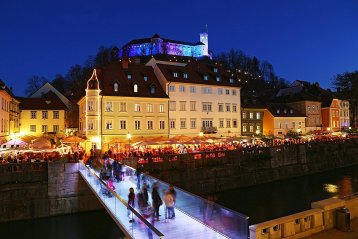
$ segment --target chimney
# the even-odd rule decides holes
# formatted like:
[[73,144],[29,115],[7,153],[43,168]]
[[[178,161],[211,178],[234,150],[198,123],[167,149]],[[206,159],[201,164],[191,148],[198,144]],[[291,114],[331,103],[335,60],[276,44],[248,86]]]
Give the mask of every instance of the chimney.
[[129,59],[125,57],[124,56],[121,60],[122,65],[122,69],[128,69],[129,61]]

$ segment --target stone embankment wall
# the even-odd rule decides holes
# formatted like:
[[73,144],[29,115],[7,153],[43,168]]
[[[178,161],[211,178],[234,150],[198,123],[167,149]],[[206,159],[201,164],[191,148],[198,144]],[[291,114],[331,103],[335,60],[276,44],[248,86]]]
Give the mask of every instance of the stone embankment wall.
[[0,165],[0,222],[15,220],[36,218],[100,209],[102,207],[81,177],[78,172],[79,163],[49,163],[34,163],[30,164],[14,164]]
[[[143,164],[145,170],[147,170],[154,176],[190,191],[198,194],[202,194],[227,190],[296,177],[321,172],[351,165],[358,164],[358,140],[348,140],[345,142],[336,142],[316,143],[296,145],[288,145],[268,148],[234,151],[203,153],[197,153],[175,156],[166,156],[151,158],[139,157],[139,162]],[[137,159],[126,162],[136,168]]]

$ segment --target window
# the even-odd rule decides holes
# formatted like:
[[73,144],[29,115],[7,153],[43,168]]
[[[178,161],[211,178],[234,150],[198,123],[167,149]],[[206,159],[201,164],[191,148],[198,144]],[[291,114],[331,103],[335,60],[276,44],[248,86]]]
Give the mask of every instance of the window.
[[175,92],[175,86],[174,85],[170,85],[169,88],[169,92]]
[[113,129],[113,120],[109,119],[111,120],[106,120],[106,129]]
[[213,72],[217,73],[218,72],[218,68],[214,67],[213,70]]
[[156,91],[156,87],[155,86],[151,86],[150,88],[150,92],[151,94],[155,94]]
[[173,77],[176,78],[178,77],[178,72],[173,72]]
[[212,127],[213,126],[213,122],[212,119],[206,119],[202,120],[202,127],[207,128]]
[[190,111],[196,111],[196,102],[195,101],[191,101],[190,104]]
[[48,126],[46,125],[42,125],[42,132],[48,132]]
[[148,77],[146,76],[143,77],[143,78],[145,82],[148,81]]
[[42,119],[48,119],[48,111],[42,111]]
[[223,93],[223,89],[221,88],[219,88],[217,89],[218,95],[222,95]]
[[260,132],[261,130],[261,126],[260,125],[256,125],[256,130]]
[[132,75],[131,74],[127,74],[127,79],[130,80],[132,79]]
[[243,125],[242,128],[242,130],[243,132],[247,132],[247,125]]
[[160,104],[159,107],[159,112],[161,113],[165,112],[165,105],[164,104]]
[[165,121],[159,121],[159,128],[161,129],[165,129]]
[[218,105],[218,112],[223,112],[224,110],[224,104],[220,103]]
[[126,120],[120,120],[120,129],[122,130],[126,130],[127,129],[126,124]]
[[58,132],[59,130],[59,125],[53,125],[53,132]]
[[138,86],[139,85],[135,84],[134,83],[133,88],[134,93],[138,93]]
[[189,74],[187,73],[183,73],[183,77],[184,79],[188,79],[189,78]]
[[212,89],[209,87],[203,87],[202,89],[202,93],[205,94],[212,94]]
[[176,101],[169,101],[169,111],[175,111],[176,109]]
[[118,92],[118,85],[119,87],[118,83],[114,83],[113,88],[114,86],[114,91],[117,92]]
[[203,102],[202,105],[202,111],[205,112],[211,112],[212,110],[212,103],[208,102]]
[[292,127],[294,130],[295,126],[295,122],[292,122]]
[[254,115],[254,113],[252,112],[249,113],[249,118],[251,119],[255,118],[253,117]]
[[134,106],[134,111],[136,112],[140,112],[141,110],[141,105],[139,103],[135,103]]
[[195,86],[191,86],[190,89],[191,94],[192,93],[196,93],[196,87]]
[[280,123],[279,121],[278,126],[281,130],[282,126],[281,121]]
[[219,128],[224,128],[224,119],[219,119]]
[[216,78],[217,83],[218,81],[219,83],[221,79],[218,75]]
[[232,104],[232,110],[233,112],[237,112],[237,104]]
[[277,112],[278,115],[280,113],[280,109],[277,109],[276,113]]
[[230,103],[226,103],[226,112],[230,112],[231,110],[231,104]]
[[141,124],[140,120],[135,120],[135,130],[140,130],[141,128]]
[[230,78],[229,81],[230,83],[234,83],[234,79],[232,78]]
[[170,129],[175,129],[175,120],[171,120],[169,121],[170,127]]
[[88,101],[88,111],[94,111],[94,102],[92,101]]
[[229,89],[225,89],[225,93],[226,95],[230,95],[230,90]]
[[30,125],[30,132],[36,132],[36,125]]
[[234,90],[236,89],[232,90],[232,95],[236,95],[236,90]]
[[36,111],[31,111],[31,119],[36,119]]
[[59,119],[59,111],[53,111],[53,119]]
[[153,130],[153,122],[154,121],[150,120],[148,121],[147,122],[147,129],[149,130]]
[[230,119],[226,119],[226,128],[231,128],[231,120]]
[[120,112],[126,112],[126,102],[120,102]]
[[185,129],[186,127],[186,119],[180,119],[180,127],[181,129]]
[[242,118],[245,119],[246,119],[247,115],[247,113],[248,112],[244,111],[242,113]]
[[147,105],[147,112],[152,113],[153,111],[153,104],[149,103]]
[[190,119],[190,127],[191,129],[195,129],[196,127],[196,119]]
[[113,110],[113,103],[111,102],[106,102],[106,112],[112,112]]
[[179,92],[185,92],[185,86],[181,85],[179,87]]
[[178,102],[180,103],[180,111],[186,111],[186,103],[187,102],[183,101]]
[[203,78],[206,82],[208,79],[208,75],[204,75]]
[[88,130],[93,130],[94,128],[94,120],[88,120]]
[[250,125],[249,127],[249,131],[252,132],[254,131],[254,129],[253,125]]
[[261,119],[261,115],[260,112],[257,112],[256,115],[256,119]]
[[238,127],[237,123],[237,119],[233,119],[232,122],[233,120],[233,128],[237,128]]

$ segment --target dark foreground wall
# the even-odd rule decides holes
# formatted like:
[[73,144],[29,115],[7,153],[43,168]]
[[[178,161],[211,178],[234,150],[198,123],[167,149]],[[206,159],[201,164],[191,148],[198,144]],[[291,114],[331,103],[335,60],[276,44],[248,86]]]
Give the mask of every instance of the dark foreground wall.
[[[202,194],[221,191],[255,185],[263,183],[311,174],[351,165],[358,164],[358,140],[349,140],[345,142],[330,142],[280,146],[276,147],[248,150],[202,153],[197,153],[174,156],[164,156],[151,158],[145,157],[140,157],[138,162],[154,176],[195,193]],[[135,166],[136,159],[132,160],[132,166]]]
[[44,217],[100,209],[102,207],[81,177],[78,172],[78,163],[32,163],[30,164],[14,164],[0,165],[0,222],[6,221]]

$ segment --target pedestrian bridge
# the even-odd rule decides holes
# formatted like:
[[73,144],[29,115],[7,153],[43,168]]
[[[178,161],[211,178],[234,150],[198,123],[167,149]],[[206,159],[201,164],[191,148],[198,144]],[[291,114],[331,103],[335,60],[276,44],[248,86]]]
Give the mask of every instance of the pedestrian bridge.
[[[177,198],[175,208],[176,217],[168,222],[164,221],[165,209],[164,204],[160,208],[161,221],[155,221],[150,218],[146,218],[142,216],[137,208],[129,207],[130,212],[128,217],[127,202],[130,187],[136,188],[136,182],[135,169],[126,166],[127,172],[124,180],[114,184],[115,190],[109,189],[103,181],[99,177],[99,172],[81,163],[80,164],[80,174],[116,223],[126,235],[129,238],[139,239],[150,238],[173,238],[177,239],[181,238],[210,239],[225,238],[248,239],[248,217],[192,194],[178,188],[174,188],[177,192]],[[146,175],[149,186],[156,182],[159,186],[158,193],[168,189],[169,185],[153,177]],[[104,187],[111,193],[110,197],[101,193]],[[135,221],[133,223],[129,222],[131,218]],[[150,198],[151,187],[148,191]]]

